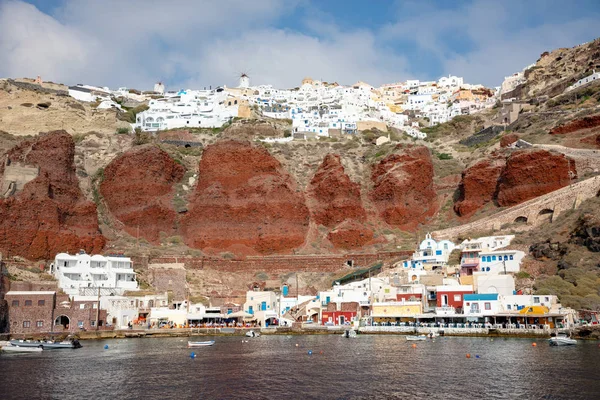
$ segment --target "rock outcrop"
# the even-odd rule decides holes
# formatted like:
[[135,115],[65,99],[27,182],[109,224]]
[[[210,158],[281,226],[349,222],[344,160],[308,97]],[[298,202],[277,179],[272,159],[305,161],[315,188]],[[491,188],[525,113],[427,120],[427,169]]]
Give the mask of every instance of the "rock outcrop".
[[595,128],[600,126],[600,115],[595,115],[572,121],[564,125],[561,125],[551,130],[549,134],[566,134],[576,132],[584,129],[588,129]]
[[339,224],[348,219],[364,222],[366,218],[366,213],[361,200],[360,186],[356,183],[352,182],[346,173],[338,155],[334,154],[328,154],[324,159],[307,188],[307,196],[311,211],[311,215],[314,222],[331,228]]
[[226,251],[233,248],[246,249],[248,253],[269,254],[289,252],[304,243],[309,223],[309,212],[302,192],[281,165],[265,148],[251,145],[250,143],[230,140],[220,142],[206,147],[199,165],[199,180],[189,205],[189,212],[182,218],[181,227],[185,241],[189,246],[209,251]]
[[185,172],[185,168],[176,162],[164,151],[153,145],[135,148],[121,155],[114,160],[105,168],[103,181],[100,185],[100,191],[112,215],[124,224],[125,231],[133,236],[140,236],[153,243],[158,243],[162,231],[167,237],[177,235],[177,228],[176,224],[177,214],[173,205],[174,185],[181,180]]
[[571,234],[570,242],[575,243],[581,246],[586,246],[590,252],[600,252],[600,215],[584,214],[578,220],[575,228]]
[[370,194],[370,198],[379,212],[380,217],[387,223],[403,229],[414,229],[418,224],[423,222],[436,211],[436,195],[433,182],[433,165],[429,149],[424,146],[406,146],[398,145],[395,151],[373,167],[371,177],[374,186]]
[[516,142],[519,140],[519,136],[517,134],[513,133],[509,133],[501,137],[500,142],[500,146],[503,148],[507,147]]
[[99,230],[95,203],[86,200],[80,189],[74,163],[75,144],[71,136],[65,131],[56,131],[41,135],[36,139],[25,141],[10,150],[1,161],[0,174],[4,175],[4,164],[18,164],[39,169],[38,176],[24,185],[22,190],[7,198],[0,199],[0,250],[6,254],[19,255],[32,260],[39,259],[50,259],[60,252],[74,252],[83,249],[90,253],[101,251],[105,244],[105,239]]
[[374,232],[367,226],[354,220],[347,220],[328,233],[327,239],[337,248],[346,250],[359,248],[364,246],[374,239]]
[[562,154],[554,154],[544,150],[524,151],[514,153],[508,157],[506,165],[499,179],[497,198],[498,205],[503,207],[512,206],[561,188],[568,185],[577,175],[575,162]]
[[458,201],[454,204],[454,209],[457,214],[464,217],[468,217],[472,215],[479,209],[489,202],[494,200],[495,195],[499,178],[505,166],[505,160],[502,158],[490,159],[480,161],[463,171],[461,182],[459,186],[459,194]]

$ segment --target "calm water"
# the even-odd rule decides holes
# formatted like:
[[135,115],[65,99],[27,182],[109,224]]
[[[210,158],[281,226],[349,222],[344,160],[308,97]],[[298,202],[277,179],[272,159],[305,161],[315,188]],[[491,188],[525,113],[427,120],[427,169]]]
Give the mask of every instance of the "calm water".
[[[360,336],[355,339],[345,339],[338,335],[328,336],[265,336],[242,343],[242,337],[217,337],[215,346],[195,349],[186,349],[186,338],[157,338],[102,341],[83,341],[83,349],[45,351],[39,354],[1,354],[0,359],[0,399],[80,399],[93,398],[136,399],[369,399],[600,399],[600,347],[594,342],[580,342],[576,347],[549,347],[545,340],[538,340],[538,347],[532,347],[533,340],[517,339],[439,338],[432,342],[418,342],[416,350],[403,336]],[[193,350],[198,356],[194,359],[188,357]]]

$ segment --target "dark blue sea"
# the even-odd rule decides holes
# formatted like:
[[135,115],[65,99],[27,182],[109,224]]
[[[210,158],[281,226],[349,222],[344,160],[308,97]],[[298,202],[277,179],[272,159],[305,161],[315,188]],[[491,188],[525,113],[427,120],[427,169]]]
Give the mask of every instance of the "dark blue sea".
[[264,336],[254,339],[238,337],[203,337],[198,340],[217,340],[213,347],[186,349],[187,338],[148,338],[82,342],[84,348],[73,350],[47,350],[38,354],[0,354],[0,399],[334,399],[600,399],[600,348],[597,342],[583,342],[571,347],[549,347],[546,340],[538,340],[535,348],[529,339],[442,338],[416,343],[416,348],[402,336],[364,335],[348,340],[339,335],[309,336]]

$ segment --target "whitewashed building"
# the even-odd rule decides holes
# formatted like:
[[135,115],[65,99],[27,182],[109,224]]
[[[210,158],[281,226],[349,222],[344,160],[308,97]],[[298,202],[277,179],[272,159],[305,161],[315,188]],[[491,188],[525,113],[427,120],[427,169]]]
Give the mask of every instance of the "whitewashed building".
[[59,287],[66,293],[70,295],[95,295],[99,293],[103,295],[115,294],[120,295],[127,291],[138,290],[138,284],[136,280],[136,274],[133,269],[131,258],[120,256],[114,256],[90,255],[83,253],[72,255],[61,253],[56,256],[50,272],[57,279]]

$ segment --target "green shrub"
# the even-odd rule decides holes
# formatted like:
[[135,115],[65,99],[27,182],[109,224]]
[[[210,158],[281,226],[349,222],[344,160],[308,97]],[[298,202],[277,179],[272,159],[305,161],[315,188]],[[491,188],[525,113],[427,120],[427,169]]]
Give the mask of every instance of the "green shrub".
[[117,129],[116,133],[119,134],[128,134],[130,131],[130,129],[126,127],[121,127]]

